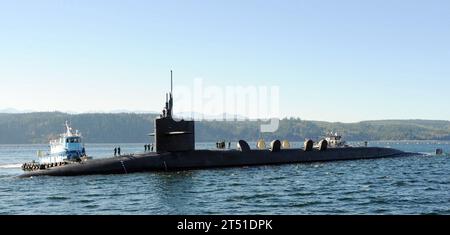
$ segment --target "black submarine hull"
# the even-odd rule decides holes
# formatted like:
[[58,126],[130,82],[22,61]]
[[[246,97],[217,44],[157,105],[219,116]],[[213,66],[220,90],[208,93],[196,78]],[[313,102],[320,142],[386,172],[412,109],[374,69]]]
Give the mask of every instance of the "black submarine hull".
[[216,168],[268,165],[286,164],[316,162],[350,160],[409,156],[417,154],[403,152],[399,150],[387,148],[369,147],[364,147],[358,148],[354,148],[342,148],[328,149],[324,151],[312,150],[314,151],[303,151],[303,149],[284,149],[278,152],[273,152],[269,150],[252,150],[245,152],[234,150],[197,150],[184,152],[152,153],[127,155],[102,159],[89,160],[84,162],[70,164],[47,169],[28,172],[19,177],[46,176],[72,176],[102,174],[124,174],[140,172],[159,171],[171,171],[195,169]]

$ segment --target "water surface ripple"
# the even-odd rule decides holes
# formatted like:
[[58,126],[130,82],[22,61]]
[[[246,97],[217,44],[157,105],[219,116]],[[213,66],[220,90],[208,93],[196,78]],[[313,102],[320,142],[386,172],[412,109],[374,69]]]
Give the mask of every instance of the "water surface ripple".
[[[103,175],[68,177],[38,177],[26,179],[14,178],[22,172],[17,166],[20,162],[32,160],[37,149],[45,149],[46,145],[0,145],[0,214],[289,214],[450,214],[450,157],[429,155],[400,158],[270,166],[247,167],[162,173],[144,173],[124,175]],[[449,153],[450,143],[446,142],[375,142],[371,145],[394,147],[407,151],[432,153],[435,148],[440,147]],[[91,154],[98,157],[108,156],[114,145],[97,144],[86,146]],[[139,152],[142,144],[121,144],[122,149],[131,152]]]

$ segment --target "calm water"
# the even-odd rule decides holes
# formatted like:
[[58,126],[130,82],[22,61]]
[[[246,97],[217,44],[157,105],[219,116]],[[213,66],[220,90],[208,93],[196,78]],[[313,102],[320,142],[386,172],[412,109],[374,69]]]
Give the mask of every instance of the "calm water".
[[[371,142],[372,146],[387,146],[407,151],[429,153],[428,155],[403,158],[288,165],[189,171],[170,173],[146,173],[122,175],[63,177],[38,177],[27,179],[14,178],[21,173],[20,163],[33,160],[37,150],[45,150],[47,145],[0,145],[0,214],[450,214],[450,157],[430,154],[438,147],[443,148],[446,153],[450,152],[450,142],[414,141],[416,142]],[[109,144],[87,144],[87,153],[97,158],[109,156],[116,145]],[[130,153],[142,151],[144,144],[121,144],[122,151]],[[200,144],[199,148],[214,147],[214,144]]]

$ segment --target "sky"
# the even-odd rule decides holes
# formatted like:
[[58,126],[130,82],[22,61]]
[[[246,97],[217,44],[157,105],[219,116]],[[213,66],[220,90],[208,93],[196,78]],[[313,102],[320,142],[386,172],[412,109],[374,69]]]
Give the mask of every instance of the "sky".
[[194,1],[190,0],[144,1],[93,0],[85,1],[28,0],[14,1],[0,0],[0,109],[11,108],[23,110],[84,112],[121,110],[159,111],[164,107],[164,93],[170,89],[170,70],[174,70],[175,87],[192,87],[196,79],[202,79],[204,85],[222,88],[229,86],[279,87],[279,117],[298,117],[302,119],[347,122],[386,119],[429,119],[450,120],[450,0],[375,0],[371,1],[345,0],[340,1],[226,0]]

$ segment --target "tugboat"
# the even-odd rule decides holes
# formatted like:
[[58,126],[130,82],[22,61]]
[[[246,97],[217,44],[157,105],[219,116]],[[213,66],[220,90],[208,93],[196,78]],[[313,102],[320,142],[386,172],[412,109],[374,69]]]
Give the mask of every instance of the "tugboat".
[[326,134],[325,140],[326,140],[328,144],[328,148],[338,148],[351,147],[346,143],[347,142],[342,140],[342,136],[337,133],[330,132]]
[[71,163],[78,162],[89,159],[91,158],[87,157],[81,133],[77,130],[74,131],[72,127],[70,126],[68,120],[65,123],[66,132],[59,135],[61,136],[57,139],[50,140],[49,147],[50,145],[50,152],[46,153],[40,150],[37,152],[38,160],[30,163],[26,163],[22,165],[22,169],[28,171],[32,170],[47,169],[52,167],[65,165]]
[[[212,150],[196,150],[195,145],[195,121],[177,120],[173,118],[172,88],[170,93],[166,95],[165,107],[162,113],[154,122],[154,131],[153,135],[156,151],[137,154],[123,155],[119,157],[113,157],[69,164],[63,166],[36,170],[21,175],[22,178],[26,177],[47,175],[52,176],[69,176],[103,174],[125,174],[138,172],[161,171],[171,171],[213,168],[236,167],[263,165],[292,164],[301,163],[382,158],[420,155],[416,153],[409,153],[390,148],[372,147],[344,147],[339,136],[328,136],[328,140],[324,139],[319,142],[318,147],[314,148],[314,141],[306,140],[303,148],[291,148],[287,142],[274,139],[267,150],[261,140],[258,149],[251,149],[248,143],[243,140],[239,140],[236,149],[225,150],[222,143],[216,146],[220,149]],[[336,141],[331,145],[340,147],[328,148],[328,141]]]

